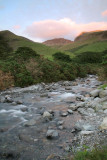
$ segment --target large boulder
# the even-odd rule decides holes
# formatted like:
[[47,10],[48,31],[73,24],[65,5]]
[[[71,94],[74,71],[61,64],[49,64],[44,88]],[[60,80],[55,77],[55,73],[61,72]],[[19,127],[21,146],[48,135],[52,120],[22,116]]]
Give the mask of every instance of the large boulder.
[[93,97],[98,97],[99,96],[99,92],[102,90],[98,89],[97,89],[92,91],[91,90],[90,95]]
[[51,120],[52,118],[52,114],[51,114],[47,111],[46,110],[43,114],[43,118]]
[[107,96],[107,90],[103,90],[99,92],[99,97],[102,98],[103,98]]
[[79,131],[92,131],[96,129],[91,125],[82,120],[78,120],[80,121],[77,121],[74,128]]
[[59,135],[57,131],[52,129],[49,129],[46,134],[46,137],[50,139],[57,138]]
[[107,109],[107,102],[104,102],[102,106],[102,109]]
[[103,120],[103,121],[100,126],[100,129],[104,130],[105,128],[107,131],[107,118],[106,116]]

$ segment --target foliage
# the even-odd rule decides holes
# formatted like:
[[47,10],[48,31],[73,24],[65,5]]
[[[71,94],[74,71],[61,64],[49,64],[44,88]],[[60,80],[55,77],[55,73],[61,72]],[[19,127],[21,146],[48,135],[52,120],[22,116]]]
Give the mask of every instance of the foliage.
[[76,56],[75,61],[79,63],[101,63],[102,61],[103,54],[102,53],[90,52],[86,52],[82,53]]
[[38,57],[40,56],[36,53],[37,52],[28,47],[20,47],[15,51],[14,55],[14,59],[19,60],[17,61],[22,60],[24,60],[25,61],[29,59],[29,58],[33,58]]
[[8,88],[14,86],[14,79],[10,72],[6,73],[1,70],[0,71],[0,90],[3,90]]
[[61,52],[55,52],[57,53],[53,54],[54,59],[57,60],[67,62],[71,62],[71,60],[70,56],[65,54]]
[[76,153],[75,158],[74,156],[73,160],[106,160],[107,158],[107,147],[105,147],[101,149],[95,148],[95,149],[91,151],[87,151],[85,148],[84,151],[80,151]]
[[6,59],[9,55],[10,52],[12,52],[12,49],[1,35],[0,36],[0,59]]
[[22,87],[27,86],[33,84],[33,79],[29,71],[28,72],[24,64],[19,64],[19,63],[15,61],[12,61],[7,63],[8,67],[8,69],[12,74],[14,77],[15,85],[17,86],[21,86]]

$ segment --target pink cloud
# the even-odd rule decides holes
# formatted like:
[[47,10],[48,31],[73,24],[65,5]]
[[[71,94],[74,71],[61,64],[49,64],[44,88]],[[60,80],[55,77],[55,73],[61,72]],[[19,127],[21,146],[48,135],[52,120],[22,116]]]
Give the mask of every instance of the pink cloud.
[[107,16],[107,11],[106,9],[103,13],[102,11],[102,16],[105,16],[103,17]]
[[97,30],[107,30],[107,22],[93,22],[85,24],[78,24],[70,19],[68,18],[63,18],[65,19],[55,20],[47,20],[36,22],[35,22],[31,25],[27,27],[25,32],[27,33],[29,37],[30,37],[34,40],[35,40],[39,39],[44,41],[45,40],[49,39],[62,37],[70,39],[74,39],[76,36],[82,32],[85,32]]
[[20,27],[20,25],[17,25],[13,26],[13,29],[19,29]]

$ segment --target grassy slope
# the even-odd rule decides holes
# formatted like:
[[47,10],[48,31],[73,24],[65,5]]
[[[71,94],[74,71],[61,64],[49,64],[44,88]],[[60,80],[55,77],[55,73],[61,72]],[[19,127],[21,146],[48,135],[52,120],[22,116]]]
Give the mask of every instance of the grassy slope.
[[99,52],[103,51],[103,50],[107,49],[107,31],[103,31],[99,32],[92,32],[91,34],[91,32],[83,34],[83,35],[78,36],[74,42],[74,43],[66,45],[60,47],[59,49],[63,51],[65,50],[66,52],[66,50],[74,53],[80,53],[88,51]]
[[47,58],[52,59],[52,54],[56,53],[58,50],[59,49],[52,48],[47,46],[43,44],[34,42],[26,38],[19,36],[16,35],[9,31],[2,31],[1,30],[0,35],[2,35],[9,44],[13,49],[14,50],[15,50],[19,47],[25,46],[30,47],[34,50],[39,54],[43,55]]
[[88,51],[97,52],[101,52],[107,49],[107,41],[102,41],[104,42],[96,42],[82,47],[76,51],[74,52],[76,53],[80,53]]

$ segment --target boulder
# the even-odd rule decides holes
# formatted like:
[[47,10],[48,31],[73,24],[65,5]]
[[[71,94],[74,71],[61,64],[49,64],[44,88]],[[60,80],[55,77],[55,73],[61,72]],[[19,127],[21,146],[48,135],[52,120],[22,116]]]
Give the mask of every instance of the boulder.
[[99,96],[99,92],[102,90],[98,89],[97,89],[92,91],[91,90],[90,95],[93,97],[98,97]]
[[5,96],[5,101],[8,103],[12,103],[13,101],[13,99],[8,95]]
[[80,120],[75,124],[74,128],[79,131],[93,131],[95,128],[91,125],[82,120]]
[[57,124],[59,125],[61,125],[65,122],[63,121],[58,121]]
[[107,109],[107,102],[104,102],[102,106],[102,109]]
[[32,119],[24,123],[24,126],[27,127],[36,125],[36,120]]
[[81,107],[85,107],[86,102],[85,104],[85,102],[81,102],[76,105],[78,108]]
[[79,107],[74,104],[73,104],[68,107],[68,108],[74,111],[78,109],[78,108]]
[[57,138],[59,135],[57,131],[52,129],[49,129],[46,134],[46,137],[50,139]]
[[105,108],[104,113],[107,114],[107,109],[106,110]]
[[73,114],[73,111],[70,109],[67,110],[69,114]]
[[107,96],[107,90],[103,90],[99,92],[99,97],[102,98],[103,98]]
[[107,117],[106,117],[102,119],[104,120],[103,121],[100,126],[100,129],[105,130],[103,129],[107,130]]
[[95,132],[91,131],[81,131],[80,134],[83,135],[89,135]]
[[62,118],[63,117],[66,117],[68,114],[66,111],[65,113],[61,113]]
[[43,114],[43,118],[50,119],[52,119],[52,114],[51,114],[47,111],[46,110]]
[[88,114],[87,111],[85,109],[81,108],[79,108],[78,111],[80,114],[87,116],[89,116],[89,112]]

